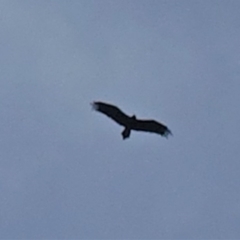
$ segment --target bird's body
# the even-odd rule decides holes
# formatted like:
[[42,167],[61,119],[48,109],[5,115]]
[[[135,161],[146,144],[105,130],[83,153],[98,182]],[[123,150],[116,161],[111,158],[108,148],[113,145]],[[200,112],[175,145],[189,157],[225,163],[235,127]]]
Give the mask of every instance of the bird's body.
[[111,118],[119,124],[125,127],[125,128],[122,133],[123,139],[125,139],[129,137],[131,132],[131,130],[142,131],[150,132],[159,134],[166,137],[170,134],[172,134],[170,130],[164,125],[154,120],[138,120],[135,115],[131,117],[127,115],[123,112],[117,107],[113,105],[107,103],[99,102],[93,102],[93,108],[98,111],[105,114],[106,115]]

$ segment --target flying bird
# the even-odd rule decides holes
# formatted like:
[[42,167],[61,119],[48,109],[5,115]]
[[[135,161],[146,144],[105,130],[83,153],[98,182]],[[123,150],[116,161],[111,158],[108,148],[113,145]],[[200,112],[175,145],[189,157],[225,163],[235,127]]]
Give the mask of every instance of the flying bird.
[[107,103],[101,102],[97,101],[99,102],[95,102],[91,103],[91,104],[95,110],[102,113],[106,115],[115,121],[120,125],[124,126],[124,129],[121,134],[122,134],[123,140],[130,137],[131,130],[142,131],[160,134],[161,135],[165,137],[168,137],[168,135],[172,135],[171,131],[168,128],[168,127],[154,120],[141,120],[137,119],[135,115],[131,117],[127,115],[123,112],[117,107],[113,105]]

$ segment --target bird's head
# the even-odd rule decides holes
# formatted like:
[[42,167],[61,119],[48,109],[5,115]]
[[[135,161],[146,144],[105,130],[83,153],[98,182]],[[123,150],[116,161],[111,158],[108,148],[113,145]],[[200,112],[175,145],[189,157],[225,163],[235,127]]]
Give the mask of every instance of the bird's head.
[[136,116],[134,114],[131,118],[134,120],[136,120]]

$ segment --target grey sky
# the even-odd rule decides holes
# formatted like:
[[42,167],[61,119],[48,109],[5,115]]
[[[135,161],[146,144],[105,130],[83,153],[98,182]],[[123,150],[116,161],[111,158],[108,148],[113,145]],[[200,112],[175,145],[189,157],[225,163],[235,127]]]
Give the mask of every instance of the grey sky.
[[[240,121],[239,103],[240,99],[240,1],[236,0],[180,0],[81,0],[0,0],[0,161],[0,239],[28,238],[127,239],[173,239],[240,238],[240,176],[240,149],[239,145]],[[158,135],[133,132],[130,139],[123,141],[121,137],[122,128],[104,116],[91,110],[90,102],[96,100],[106,101],[117,105],[130,115],[135,114],[140,118],[153,118],[166,124],[175,135],[167,140]]]

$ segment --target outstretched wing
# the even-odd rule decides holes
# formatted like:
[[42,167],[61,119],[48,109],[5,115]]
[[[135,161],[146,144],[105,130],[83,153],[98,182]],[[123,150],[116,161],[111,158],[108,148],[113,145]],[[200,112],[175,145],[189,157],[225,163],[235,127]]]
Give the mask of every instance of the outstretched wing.
[[137,120],[134,122],[134,126],[133,124],[132,129],[139,131],[145,131],[160,134],[163,136],[168,137],[169,134],[172,135],[171,131],[164,125],[156,121],[152,120]]
[[115,121],[119,124],[125,126],[126,126],[129,120],[129,116],[124,113],[117,107],[113,105],[101,102],[93,102],[92,105],[94,109],[106,115]]

